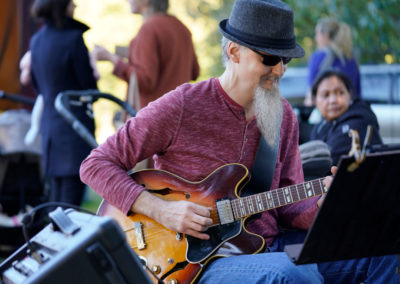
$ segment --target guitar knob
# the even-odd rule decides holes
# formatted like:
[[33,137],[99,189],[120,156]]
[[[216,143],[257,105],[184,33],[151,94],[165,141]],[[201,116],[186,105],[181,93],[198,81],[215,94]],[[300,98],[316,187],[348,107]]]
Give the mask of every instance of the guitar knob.
[[157,274],[161,272],[161,267],[158,265],[153,265],[152,268],[152,273],[153,271],[156,275]]
[[178,284],[178,281],[175,279],[170,279],[168,282],[168,284]]

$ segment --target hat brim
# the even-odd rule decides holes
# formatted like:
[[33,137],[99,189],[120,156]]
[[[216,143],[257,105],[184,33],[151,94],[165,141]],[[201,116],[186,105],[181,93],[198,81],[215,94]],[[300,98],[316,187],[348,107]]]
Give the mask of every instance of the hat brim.
[[251,44],[243,41],[230,34],[226,29],[226,26],[228,19],[223,19],[219,24],[219,28],[224,37],[225,37],[230,40],[238,43],[251,49],[256,49],[256,50],[265,52],[269,54],[283,57],[300,58],[304,56],[305,55],[305,51],[304,50],[300,45],[296,43],[296,47],[291,49],[281,49],[267,48],[254,45]]

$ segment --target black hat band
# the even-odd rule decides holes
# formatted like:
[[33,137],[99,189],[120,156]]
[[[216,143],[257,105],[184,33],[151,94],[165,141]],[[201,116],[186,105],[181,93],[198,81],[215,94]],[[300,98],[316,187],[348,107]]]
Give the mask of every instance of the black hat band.
[[274,39],[266,37],[262,37],[255,35],[250,35],[246,33],[240,31],[236,29],[229,24],[229,21],[226,21],[226,31],[233,36],[249,44],[255,45],[266,48],[288,49],[292,49],[296,47],[296,38],[295,36],[291,38],[287,39]]

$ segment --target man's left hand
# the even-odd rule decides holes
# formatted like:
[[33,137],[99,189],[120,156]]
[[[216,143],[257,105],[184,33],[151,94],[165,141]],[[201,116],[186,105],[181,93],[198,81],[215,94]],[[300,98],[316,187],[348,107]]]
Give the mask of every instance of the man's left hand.
[[[337,171],[337,167],[336,166],[332,166],[334,167],[331,167],[332,176],[328,176],[323,180],[323,184],[329,189],[330,186],[332,182],[333,178]],[[321,207],[326,195],[327,194],[323,194],[319,199],[317,202],[318,209],[319,208]]]

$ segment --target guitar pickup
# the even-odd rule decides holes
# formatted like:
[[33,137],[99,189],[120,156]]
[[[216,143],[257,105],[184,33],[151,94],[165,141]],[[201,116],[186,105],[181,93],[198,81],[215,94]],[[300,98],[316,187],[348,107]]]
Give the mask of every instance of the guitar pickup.
[[220,222],[221,225],[227,224],[231,223],[235,221],[233,214],[231,203],[232,202],[228,199],[223,199],[225,200],[220,200],[216,201],[216,206]]
[[135,235],[136,237],[137,247],[139,250],[144,249],[145,249],[146,245],[144,241],[144,237],[142,227],[142,223],[140,222],[135,222],[134,225]]

